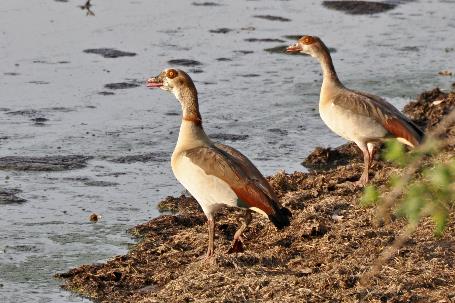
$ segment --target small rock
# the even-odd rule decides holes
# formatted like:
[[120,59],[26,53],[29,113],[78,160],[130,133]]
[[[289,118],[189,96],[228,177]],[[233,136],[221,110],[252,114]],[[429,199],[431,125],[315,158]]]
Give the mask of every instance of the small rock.
[[441,70],[443,71],[439,71],[438,74],[442,76],[452,76],[453,74],[454,73],[448,70]]
[[98,220],[102,217],[96,214],[97,213],[92,213],[89,217],[90,222],[94,222],[94,223],[98,222]]

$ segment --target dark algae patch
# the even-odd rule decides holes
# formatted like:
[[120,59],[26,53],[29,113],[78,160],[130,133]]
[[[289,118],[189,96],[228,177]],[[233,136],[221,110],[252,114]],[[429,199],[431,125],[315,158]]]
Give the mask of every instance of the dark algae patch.
[[316,147],[305,159],[302,163],[302,165],[311,170],[325,170],[332,169],[338,166],[342,165],[346,165],[351,162],[356,161],[360,163],[364,160],[360,156],[360,151],[357,146],[353,143],[348,143],[335,148],[330,148]]
[[87,49],[83,51],[83,52],[91,54],[97,54],[102,56],[105,58],[115,58],[129,56],[129,57],[134,56],[138,55],[137,54],[133,52],[127,52],[110,48],[98,48],[96,49]]
[[254,17],[256,18],[263,19],[271,21],[273,21],[288,22],[292,20],[284,17],[269,15],[255,15]]
[[[222,209],[216,219],[215,256],[207,263],[203,259],[207,246],[206,218],[193,198],[185,196],[165,198],[159,205],[160,211],[176,213],[173,215],[163,215],[129,230],[139,240],[126,255],[115,257],[102,264],[84,265],[55,276],[64,279],[64,288],[100,302],[286,302],[452,302],[454,297],[455,222],[451,219],[445,234],[438,238],[434,236],[434,227],[429,219],[424,219],[410,239],[379,272],[362,286],[359,282],[363,274],[368,271],[383,251],[392,243],[406,223],[405,219],[395,218],[381,226],[373,225],[376,208],[359,206],[362,190],[352,184],[362,174],[363,162],[354,160],[323,172],[310,172],[278,173],[268,178],[283,205],[293,211],[291,226],[278,232],[269,221],[257,214],[244,234],[245,252],[227,255],[235,231],[239,223],[240,212],[235,209]],[[408,106],[406,113],[416,120],[420,120],[430,126],[438,111],[442,112],[454,105],[455,93],[446,94],[434,91],[421,96],[417,102]],[[378,159],[371,170],[371,182],[384,190],[390,176],[402,173],[401,169]],[[440,155],[444,160],[453,158],[454,148],[452,144]],[[428,115],[425,109],[430,103],[434,108]],[[446,134],[455,137],[454,126]],[[337,151],[348,153],[351,147],[345,147],[345,151]],[[425,116],[417,116],[420,111]]]
[[177,65],[181,66],[190,67],[198,66],[202,65],[202,63],[198,61],[189,59],[172,59],[174,60],[170,60],[167,62],[171,65]]
[[60,171],[78,169],[86,167],[88,161],[93,158],[89,156],[75,155],[69,155],[65,156],[51,156],[37,157],[15,156],[0,157],[0,169],[3,170],[28,171]]
[[374,14],[381,13],[395,8],[396,6],[395,4],[383,2],[365,1],[347,1],[341,0],[343,1],[323,1],[322,4],[325,7],[329,9],[340,11],[353,15],[357,15]]
[[223,34],[229,33],[229,32],[233,31],[233,29],[227,28],[217,28],[219,29],[215,29],[209,30],[210,33]]
[[26,202],[26,200],[18,196],[22,191],[20,189],[0,188],[0,206],[3,204],[18,204]]
[[246,140],[249,136],[248,135],[232,134],[218,133],[214,133],[216,134],[210,134],[209,137],[214,140],[220,140],[221,142],[226,141],[242,141]]
[[170,155],[166,153],[152,152],[150,153],[134,155],[128,155],[110,159],[111,162],[120,163],[132,163],[139,162],[143,163],[150,162],[164,162],[169,160],[170,159]]
[[272,38],[247,38],[243,40],[247,42],[274,42],[281,43],[285,42],[284,40]]
[[[105,88],[114,90],[123,89],[135,88],[141,86],[141,84],[140,84],[135,81],[133,82],[122,82],[105,84],[104,86]],[[106,95],[105,93],[104,95]]]
[[113,92],[105,91],[101,91],[97,93],[98,95],[107,96],[111,95],[115,95],[115,93]]
[[214,2],[193,2],[192,5],[197,6],[213,7],[214,6],[221,6],[221,4]]

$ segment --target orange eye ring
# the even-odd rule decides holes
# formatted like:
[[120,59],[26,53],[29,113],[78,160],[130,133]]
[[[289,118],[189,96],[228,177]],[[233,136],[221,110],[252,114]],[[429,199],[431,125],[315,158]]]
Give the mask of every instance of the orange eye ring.
[[315,42],[315,39],[311,36],[304,36],[302,39],[302,41],[303,43],[309,45],[307,44],[311,44]]
[[166,77],[172,79],[176,77],[178,73],[177,72],[176,70],[172,69],[168,70],[166,73]]

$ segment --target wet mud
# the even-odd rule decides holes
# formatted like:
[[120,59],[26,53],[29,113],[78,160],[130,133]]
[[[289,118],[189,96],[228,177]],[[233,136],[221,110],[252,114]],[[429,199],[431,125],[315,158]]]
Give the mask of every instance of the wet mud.
[[347,1],[341,0],[343,1],[323,1],[322,4],[326,8],[334,10],[341,11],[348,14],[354,15],[358,15],[375,14],[385,12],[393,9],[397,6],[395,4],[383,2],[365,1]]
[[15,156],[0,157],[0,170],[27,171],[60,171],[78,169],[86,167],[89,160],[93,159],[91,156],[75,155],[69,155],[65,156],[63,155],[61,156],[51,156],[37,157]]
[[[439,238],[434,237],[432,223],[426,218],[410,240],[376,275],[364,284],[359,283],[362,275],[368,271],[380,253],[393,242],[405,224],[405,220],[397,217],[390,222],[381,226],[374,225],[375,207],[360,207],[358,201],[363,191],[352,183],[361,176],[363,164],[354,160],[323,172],[295,172],[291,174],[280,172],[268,178],[283,205],[290,209],[293,214],[291,226],[279,232],[263,217],[254,214],[253,222],[244,233],[245,252],[227,255],[238,223],[240,212],[236,209],[222,209],[216,218],[215,256],[209,261],[203,260],[207,244],[206,219],[196,201],[188,196],[168,197],[159,203],[159,210],[176,214],[163,215],[129,230],[140,241],[125,255],[115,257],[102,264],[84,265],[55,276],[64,280],[64,288],[93,299],[97,302],[360,302],[450,302],[455,299],[453,267],[455,258],[455,224],[452,219],[445,234]],[[438,91],[423,93],[417,101],[407,106],[407,113],[431,127],[433,113],[420,110],[442,97]],[[401,169],[377,158],[371,172],[371,182],[383,190],[391,175],[400,174]],[[452,106],[455,93],[450,93],[434,106],[443,112]],[[453,146],[449,146],[442,154],[443,159],[453,158]],[[352,147],[346,145],[337,150],[338,153],[351,154]],[[330,159],[330,152],[318,151],[324,157]],[[447,133],[452,136],[453,126]]]

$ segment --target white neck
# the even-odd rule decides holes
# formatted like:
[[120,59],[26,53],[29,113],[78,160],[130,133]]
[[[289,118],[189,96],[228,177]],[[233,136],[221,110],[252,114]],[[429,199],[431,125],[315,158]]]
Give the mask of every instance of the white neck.
[[197,147],[210,144],[211,142],[210,140],[203,130],[202,126],[198,125],[192,121],[188,121],[182,119],[182,121],[176,146],[175,150],[174,152],[186,150]]

